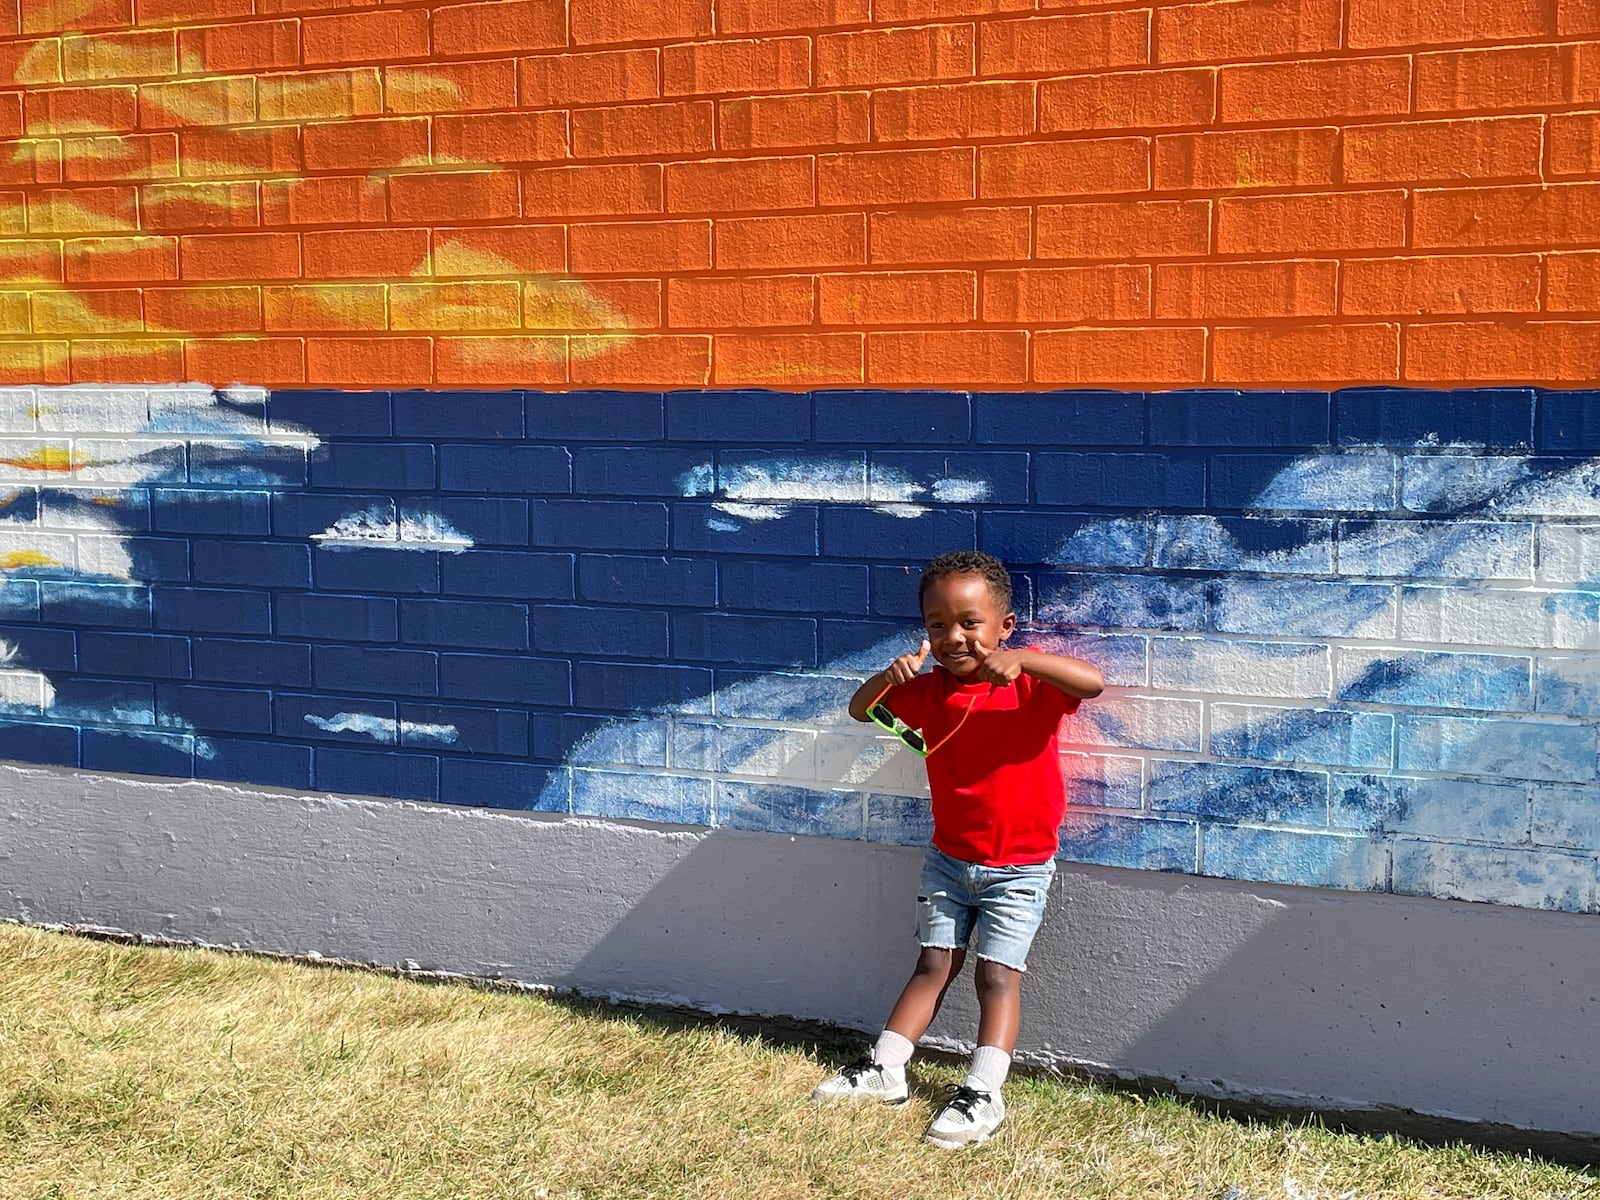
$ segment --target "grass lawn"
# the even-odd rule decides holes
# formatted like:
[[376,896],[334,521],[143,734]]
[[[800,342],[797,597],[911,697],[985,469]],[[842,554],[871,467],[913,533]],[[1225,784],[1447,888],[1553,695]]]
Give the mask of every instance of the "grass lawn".
[[958,1065],[928,1059],[913,1067],[913,1102],[901,1108],[813,1107],[808,1090],[843,1059],[728,1028],[577,1002],[204,951],[131,946],[0,924],[0,1198],[83,1198],[548,1198],[606,1200],[706,1197],[773,1200],[795,1197],[953,1198],[1124,1197],[1140,1200],[1324,1200],[1390,1197],[1600,1197],[1600,1175],[1519,1156],[1336,1134],[1311,1124],[1234,1122],[1171,1098],[1144,1098],[1073,1080],[1020,1076],[1007,1085],[1008,1123],[988,1146],[962,1154],[939,1151],[917,1140],[939,1094],[962,1074]]

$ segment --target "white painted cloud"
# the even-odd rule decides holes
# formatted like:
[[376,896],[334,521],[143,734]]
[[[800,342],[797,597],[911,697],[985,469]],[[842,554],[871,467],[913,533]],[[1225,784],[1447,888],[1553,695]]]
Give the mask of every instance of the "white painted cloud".
[[448,521],[434,514],[424,514],[419,517],[407,516],[397,521],[383,510],[373,509],[345,515],[323,532],[311,535],[313,540],[325,545],[404,550],[439,550],[455,553],[473,547],[473,540],[455,529]]
[[[895,468],[874,468],[870,475],[861,459],[783,458],[774,457],[753,462],[731,463],[718,471],[710,464],[699,464],[678,479],[684,497],[711,497],[716,511],[739,521],[765,521],[783,517],[797,504],[868,506],[879,513],[904,518],[922,517],[930,510],[918,501],[929,497],[940,503],[986,500],[991,489],[987,481],[946,476],[925,487]],[[709,527],[728,532],[736,531],[740,526],[708,518]]]
[[366,713],[339,712],[330,717],[308,714],[303,718],[307,723],[325,732],[338,733],[351,733],[372,738],[376,742],[391,745],[402,739],[408,741],[427,741],[445,745],[455,744],[459,739],[459,728],[450,724],[435,724],[401,721]]

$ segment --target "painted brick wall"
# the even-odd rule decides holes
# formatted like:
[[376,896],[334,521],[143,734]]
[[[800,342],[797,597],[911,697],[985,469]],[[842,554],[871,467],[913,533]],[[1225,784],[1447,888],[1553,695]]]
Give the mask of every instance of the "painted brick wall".
[[14,383],[184,380],[342,386],[851,385],[989,387],[1585,382],[1600,349],[1600,6],[1589,0],[1236,0],[1200,3],[1028,0],[546,0],[372,6],[299,0],[10,0],[0,11],[0,379]]
[[1028,638],[1094,659],[1113,686],[1064,725],[1062,754],[1074,793],[1062,855],[1081,862],[1582,911],[1600,911],[1600,393],[1520,389],[1006,394],[951,392],[271,392],[184,387],[0,389],[1,757],[103,770],[899,843],[928,836],[922,763],[843,711],[859,680],[917,642],[916,571],[935,552],[976,545],[1010,561]]

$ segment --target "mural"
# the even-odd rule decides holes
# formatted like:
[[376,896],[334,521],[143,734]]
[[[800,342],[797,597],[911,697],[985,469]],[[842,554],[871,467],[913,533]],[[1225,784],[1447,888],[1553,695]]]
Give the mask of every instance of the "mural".
[[856,682],[916,640],[916,571],[937,551],[976,544],[1013,566],[1026,638],[1094,659],[1114,686],[1063,726],[1063,763],[1074,784],[1062,856],[1082,863],[1600,912],[1600,396],[1535,390],[990,394],[955,392],[320,392],[75,386],[0,391],[0,756],[140,774],[900,843],[928,834],[921,762],[843,713]]

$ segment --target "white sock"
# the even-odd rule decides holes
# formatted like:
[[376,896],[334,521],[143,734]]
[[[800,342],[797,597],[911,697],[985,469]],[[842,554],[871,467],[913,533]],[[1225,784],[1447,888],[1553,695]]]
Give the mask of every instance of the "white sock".
[[999,1093],[1008,1075],[1012,1059],[1011,1054],[997,1047],[981,1044],[975,1050],[969,1072],[962,1085],[994,1095]]
[[873,1061],[880,1066],[895,1071],[902,1071],[914,1053],[914,1043],[891,1030],[885,1029],[878,1038],[873,1053]]

